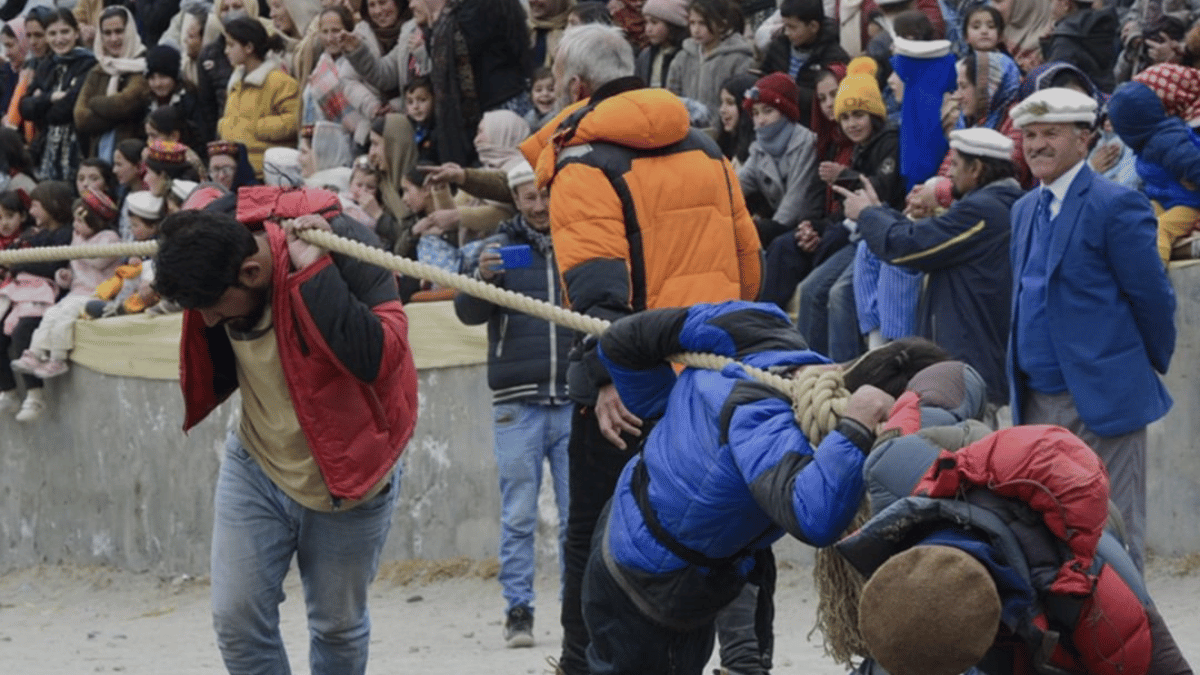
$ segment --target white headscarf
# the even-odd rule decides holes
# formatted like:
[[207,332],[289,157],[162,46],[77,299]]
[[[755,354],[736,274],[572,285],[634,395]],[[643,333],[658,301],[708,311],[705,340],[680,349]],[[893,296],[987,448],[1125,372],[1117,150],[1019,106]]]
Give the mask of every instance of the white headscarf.
[[[106,92],[110,96],[117,93],[121,74],[146,73],[146,63],[144,58],[145,48],[137,32],[135,21],[127,8],[117,6],[124,15],[124,39],[122,53],[115,57],[107,55],[104,49],[101,24],[102,20],[97,18],[97,30],[94,40],[93,49],[99,65],[110,77]],[[110,10],[101,13],[101,17]]]

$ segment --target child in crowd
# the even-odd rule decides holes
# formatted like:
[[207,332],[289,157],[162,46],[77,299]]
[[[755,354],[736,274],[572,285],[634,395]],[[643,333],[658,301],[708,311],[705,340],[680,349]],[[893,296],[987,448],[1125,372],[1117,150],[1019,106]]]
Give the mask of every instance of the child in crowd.
[[418,160],[437,162],[437,152],[433,130],[436,123],[434,112],[435,102],[432,83],[428,76],[416,76],[405,87],[405,113],[413,129],[415,146],[417,150]]
[[[73,259],[68,268],[62,268],[55,273],[55,283],[59,288],[68,291],[66,295],[44,313],[40,324],[33,334],[29,347],[20,358],[12,362],[12,369],[46,379],[64,374],[70,369],[66,362],[69,352],[74,346],[74,324],[99,284],[113,275],[122,261],[120,257]],[[73,246],[117,243],[120,239],[116,229],[118,214],[116,203],[104,193],[88,190],[74,203],[74,232],[71,242]]]
[[[85,304],[85,313],[92,318],[141,313],[157,302],[158,298],[151,286],[153,279],[153,258],[142,259],[134,257],[127,260],[125,264],[118,267],[113,275],[97,286],[93,298]],[[163,201],[148,191],[141,191],[130,194],[127,200],[132,236],[135,241],[146,241],[157,237],[159,222],[163,216]]]
[[173,141],[184,145],[186,159],[196,171],[197,175],[203,177],[206,171],[206,167],[199,154],[206,147],[198,141],[198,133],[193,121],[185,118],[181,110],[174,106],[164,106],[151,111],[146,118],[144,129],[148,143],[156,140]]
[[[27,241],[21,236],[35,226],[29,212],[21,194],[15,191],[6,191],[0,194],[0,251],[26,247]],[[0,414],[13,414],[19,410],[21,402],[14,373],[11,368],[9,353],[13,338],[9,335],[0,331]],[[6,268],[0,268],[0,320],[7,315],[12,305],[12,300],[2,290],[14,281]]]
[[89,158],[81,161],[75,180],[77,194],[81,195],[87,190],[103,192],[108,196],[115,199],[117,188],[117,180],[111,166],[107,161],[97,158]]
[[739,7],[731,0],[693,0],[689,7],[689,26],[691,37],[684,41],[682,48],[670,64],[666,88],[681,97],[695,99],[712,111],[718,110],[720,103],[719,86],[732,75],[749,71],[755,64],[752,44],[742,35],[743,21]]
[[198,179],[195,168],[187,160],[187,147],[180,143],[174,141],[154,140],[148,145],[145,163],[146,168],[145,179],[147,187],[156,197],[165,198],[174,180],[186,180],[193,181]]
[[199,183],[195,181],[179,179],[181,180],[172,180],[170,189],[167,193],[164,200],[165,204],[165,211],[164,216],[177,212],[182,209],[183,205],[189,198],[195,190],[199,187]]
[[[763,58],[762,73],[785,72],[795,80],[799,93],[799,110],[806,113],[811,109],[816,83],[816,77],[821,69],[833,63],[846,64],[851,58],[839,44],[837,31],[833,23],[827,20],[822,0],[784,0],[779,7],[783,28],[780,35],[772,39]],[[807,125],[810,121],[802,114],[801,123]]]
[[[904,202],[903,180],[899,171],[899,133],[889,122],[878,84],[874,60],[869,57],[859,57],[851,62],[836,94],[834,113],[845,137],[854,145],[850,166],[824,160],[818,167],[818,174],[824,182],[858,190],[863,181],[870,180],[880,200],[898,209]],[[851,360],[861,353],[862,347],[855,307],[855,290],[853,286],[854,247],[845,246],[832,253],[800,283],[798,327],[812,348],[838,362]],[[844,221],[840,225],[855,239],[856,222]]]
[[531,97],[533,104],[533,109],[528,112],[524,118],[532,130],[537,131],[557,113],[557,100],[554,92],[555,80],[552,69],[543,67],[535,71],[532,78]]
[[719,124],[716,140],[724,155],[736,169],[746,162],[749,156],[750,147],[756,137],[751,115],[746,113],[742,107],[746,92],[756,83],[756,77],[751,74],[738,74],[727,79],[720,89],[721,103],[719,109]]
[[[58,270],[66,267],[66,260],[11,265],[8,271],[10,281],[0,288],[0,295],[10,300],[10,308],[3,323],[3,333],[11,341],[9,350],[12,355],[21,355],[29,346],[34,332],[38,327],[46,310],[53,306],[58,296],[54,278]],[[23,244],[32,247],[70,245],[72,237],[72,228],[67,225],[72,220],[71,205],[73,194],[71,184],[61,181],[44,181],[30,191],[27,212],[33,222],[21,237]],[[23,378],[26,394],[16,415],[17,421],[26,423],[36,421],[44,410],[43,381],[36,376],[25,374]],[[9,200],[9,206],[19,210],[24,208],[24,203],[19,207]],[[0,354],[7,358],[9,353]]]
[[963,19],[962,28],[966,45],[973,51],[997,51],[1008,54],[1007,48],[1002,38],[1005,28],[1005,21],[1000,11],[990,4],[983,4],[972,9]]
[[[767,249],[775,237],[788,233],[802,220],[813,217],[820,206],[810,203],[808,186],[815,177],[815,135],[799,123],[800,113],[797,105],[798,87],[786,73],[772,73],[761,78],[745,94],[743,109],[752,115],[756,138],[750,147],[748,160],[737,170],[743,195],[761,195],[765,208],[754,214],[762,248]],[[771,277],[769,268],[763,277]]]
[[143,189],[144,185],[143,177],[142,156],[145,149],[145,142],[140,139],[126,139],[117,144],[112,170],[117,183],[117,195],[122,201],[127,194]]
[[347,214],[354,218],[373,231],[377,222],[383,213],[379,191],[380,176],[378,170],[374,168],[366,156],[361,156],[354,161],[348,191],[342,195],[343,199],[343,206],[347,208]]
[[644,33],[647,45],[638,53],[635,64],[635,74],[649,87],[666,87],[670,64],[685,40],[689,37],[687,0],[648,0],[643,6],[642,10],[645,21],[645,29]]

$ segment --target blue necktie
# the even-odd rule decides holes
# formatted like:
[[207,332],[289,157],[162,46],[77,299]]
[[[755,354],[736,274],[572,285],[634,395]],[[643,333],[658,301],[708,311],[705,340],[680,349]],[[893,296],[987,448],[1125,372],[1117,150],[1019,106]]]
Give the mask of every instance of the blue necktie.
[[1036,235],[1044,238],[1048,236],[1047,234],[1050,226],[1050,206],[1054,196],[1048,188],[1042,187],[1038,203],[1034,218],[1034,226]]

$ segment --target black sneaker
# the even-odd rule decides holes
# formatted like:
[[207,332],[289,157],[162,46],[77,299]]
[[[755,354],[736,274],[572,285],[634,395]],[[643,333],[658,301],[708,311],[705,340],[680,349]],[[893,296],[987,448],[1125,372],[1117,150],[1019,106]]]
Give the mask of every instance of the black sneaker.
[[504,633],[504,637],[509,648],[531,647],[535,644],[532,632],[534,619],[532,609],[522,604],[509,610],[506,617]]

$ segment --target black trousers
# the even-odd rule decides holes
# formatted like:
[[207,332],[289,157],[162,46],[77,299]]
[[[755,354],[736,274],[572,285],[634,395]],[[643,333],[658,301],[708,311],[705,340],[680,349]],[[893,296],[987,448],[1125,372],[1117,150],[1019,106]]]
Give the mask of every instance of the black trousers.
[[566,540],[564,546],[564,564],[565,572],[561,617],[563,632],[563,648],[559,666],[568,675],[589,675],[586,655],[589,639],[582,613],[582,585],[596,525],[605,506],[614,492],[618,478],[625,465],[640,449],[641,437],[622,436],[628,447],[622,451],[603,437],[592,407],[576,405],[568,447],[569,461],[569,487],[570,493]]

